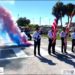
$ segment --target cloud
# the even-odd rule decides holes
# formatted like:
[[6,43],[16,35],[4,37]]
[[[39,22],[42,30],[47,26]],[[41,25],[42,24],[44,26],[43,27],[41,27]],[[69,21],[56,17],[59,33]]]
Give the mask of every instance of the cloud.
[[15,4],[15,0],[0,0],[0,4],[9,4],[14,5]]

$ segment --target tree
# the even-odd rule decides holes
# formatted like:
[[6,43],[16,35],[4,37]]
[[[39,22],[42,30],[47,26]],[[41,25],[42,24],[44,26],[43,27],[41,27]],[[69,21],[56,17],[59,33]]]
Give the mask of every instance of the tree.
[[17,24],[20,26],[26,26],[30,24],[30,20],[25,17],[23,19],[22,17],[17,20]]
[[74,5],[71,3],[70,3],[66,5],[66,14],[68,17],[68,22],[69,24],[69,19],[71,16],[73,11],[74,11],[73,15],[73,17],[75,13],[74,8],[75,10],[75,5]]
[[54,6],[52,12],[52,13],[56,18],[60,19],[61,23],[61,28],[62,26],[62,16],[63,18],[66,12],[65,11],[65,5],[61,2],[57,2]]

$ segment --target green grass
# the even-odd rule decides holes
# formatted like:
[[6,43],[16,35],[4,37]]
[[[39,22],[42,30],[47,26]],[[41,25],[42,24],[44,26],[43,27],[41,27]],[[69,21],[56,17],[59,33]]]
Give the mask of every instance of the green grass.
[[[43,34],[42,37],[47,38],[49,37],[45,34]],[[60,36],[58,34],[57,39],[58,40],[60,40]],[[68,41],[71,41],[71,37],[68,37]]]

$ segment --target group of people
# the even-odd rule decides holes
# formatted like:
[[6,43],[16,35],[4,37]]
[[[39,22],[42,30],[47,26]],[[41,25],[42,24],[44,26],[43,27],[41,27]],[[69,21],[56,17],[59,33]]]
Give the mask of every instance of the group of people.
[[[56,52],[55,53],[56,40],[57,36],[53,35],[55,34],[53,29],[51,28],[48,32],[48,42],[49,40],[48,47],[48,54],[51,55],[51,53],[55,54]],[[33,34],[34,44],[34,54],[36,57],[36,50],[37,52],[36,48],[38,47],[38,55],[42,55],[40,53],[40,47],[41,37],[40,28],[38,26]],[[60,31],[61,44],[61,52],[63,53],[67,53],[67,50],[66,52],[67,48],[67,43],[68,33],[66,33],[66,28],[63,28],[61,32]],[[72,52],[74,52],[75,40],[75,29],[71,36],[72,40],[72,50],[71,48]],[[51,50],[51,48],[52,48],[52,49]]]

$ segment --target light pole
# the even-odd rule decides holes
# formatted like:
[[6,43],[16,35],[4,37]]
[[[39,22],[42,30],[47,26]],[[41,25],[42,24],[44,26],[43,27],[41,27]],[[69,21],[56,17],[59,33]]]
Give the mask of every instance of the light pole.
[[34,17],[33,19],[33,26],[34,24]]
[[39,24],[41,27],[41,18],[40,16]]
[[61,25],[61,29],[63,27],[62,24],[62,12],[61,10],[60,15]]
[[19,12],[18,14],[18,19],[19,17]]
[[50,18],[49,20],[49,26],[50,24]]

